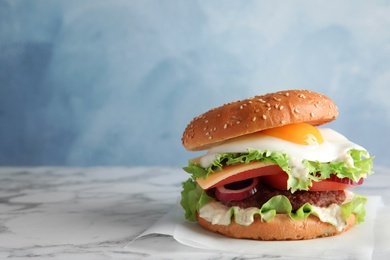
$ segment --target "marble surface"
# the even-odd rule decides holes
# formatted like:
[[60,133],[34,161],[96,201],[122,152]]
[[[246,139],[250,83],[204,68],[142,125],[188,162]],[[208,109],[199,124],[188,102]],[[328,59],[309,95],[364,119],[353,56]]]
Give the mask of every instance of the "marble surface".
[[[85,168],[39,167],[35,168],[3,167],[0,170],[0,259],[23,259],[27,258],[42,259],[181,259],[185,257],[189,259],[261,259],[278,258],[277,253],[271,256],[267,255],[248,256],[195,249],[180,244],[171,237],[156,235],[136,240],[136,247],[125,249],[126,245],[163,216],[176,205],[181,187],[181,182],[188,177],[180,168],[158,167],[107,167]],[[367,195],[378,195],[382,197],[385,205],[390,206],[390,169],[376,166],[374,175],[367,179],[363,186],[356,188],[357,193]],[[388,259],[390,251],[382,249],[373,251],[373,259]]]

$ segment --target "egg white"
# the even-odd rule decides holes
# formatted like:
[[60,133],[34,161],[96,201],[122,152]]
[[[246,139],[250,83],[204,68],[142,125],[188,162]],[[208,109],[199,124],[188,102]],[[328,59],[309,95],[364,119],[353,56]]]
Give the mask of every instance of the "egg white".
[[218,146],[211,148],[205,155],[200,158],[200,165],[205,168],[209,167],[220,153],[243,153],[248,152],[248,149],[265,150],[281,152],[285,153],[292,157],[304,159],[311,161],[327,162],[336,161],[344,161],[348,160],[347,152],[352,149],[365,150],[364,148],[350,141],[343,135],[329,128],[318,128],[324,140],[321,144],[312,143],[311,145],[303,145],[288,141],[278,138],[262,134],[260,132],[236,138],[229,140]]

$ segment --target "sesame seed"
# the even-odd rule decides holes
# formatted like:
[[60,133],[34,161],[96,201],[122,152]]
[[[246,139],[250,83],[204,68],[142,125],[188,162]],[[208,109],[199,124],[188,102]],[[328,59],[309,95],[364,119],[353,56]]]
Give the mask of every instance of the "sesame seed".
[[241,104],[240,109],[243,109],[243,106]]
[[259,102],[264,103],[266,103],[266,101],[260,98],[259,99],[258,98]]
[[205,123],[208,123],[209,121],[210,120],[205,120]]
[[273,98],[274,100],[280,102],[282,100],[280,98],[274,97]]
[[247,102],[250,104],[252,104],[252,101],[250,100]]
[[240,124],[240,121],[236,121],[236,124]]
[[209,136],[208,139],[212,139],[212,136]]
[[313,105],[317,108],[319,107],[319,104],[317,103]]
[[275,104],[274,106],[277,110],[278,108],[278,104]]
[[258,109],[256,109],[255,112],[257,113],[261,110]]
[[209,134],[209,132],[205,132],[207,133],[204,135],[208,136]]
[[214,133],[217,129],[215,126],[213,129]]
[[279,110],[282,110],[284,107],[285,106],[281,106],[280,105]]
[[224,127],[222,128],[226,129],[227,128],[227,124],[224,124]]
[[270,103],[267,103],[266,106],[269,107],[271,106]]
[[289,94],[288,92],[286,93],[285,94],[286,97],[290,95]]
[[253,117],[252,120],[253,122],[256,121],[256,117]]
[[263,113],[262,117],[264,120],[268,117],[264,114]]
[[287,122],[284,120],[282,120],[281,123],[284,124]]
[[294,109],[296,113],[299,113],[299,110],[296,108]]
[[298,97],[301,98],[305,99],[307,97],[303,94],[299,94]]
[[314,113],[312,111],[310,114],[311,117],[314,117]]

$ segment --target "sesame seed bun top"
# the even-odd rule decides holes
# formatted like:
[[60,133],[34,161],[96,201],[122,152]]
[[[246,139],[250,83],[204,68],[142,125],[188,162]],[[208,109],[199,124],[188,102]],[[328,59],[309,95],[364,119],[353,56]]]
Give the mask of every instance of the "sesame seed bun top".
[[254,97],[229,103],[219,107],[210,110],[192,120],[183,132],[182,143],[186,150],[195,151],[208,149],[229,139],[275,127],[302,122],[317,126],[333,121],[338,115],[338,111],[337,107],[332,100],[328,97],[319,93],[306,90],[286,90]]

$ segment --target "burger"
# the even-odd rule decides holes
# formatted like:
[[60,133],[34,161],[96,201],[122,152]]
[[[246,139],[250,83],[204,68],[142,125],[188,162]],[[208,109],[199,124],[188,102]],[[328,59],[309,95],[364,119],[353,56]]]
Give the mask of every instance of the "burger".
[[338,115],[338,109],[330,98],[322,94],[306,90],[287,90],[232,102],[210,110],[192,120],[184,130],[182,144],[188,151],[204,151],[203,155],[189,160],[188,166],[183,168],[190,176],[188,180],[182,183],[181,199],[180,203],[184,210],[186,219],[195,222],[210,231],[234,238],[261,240],[300,240],[331,236],[342,233],[364,221],[366,197],[350,192],[352,188],[362,184],[365,178],[372,174],[372,159],[367,150],[330,128],[316,127],[335,120]]

